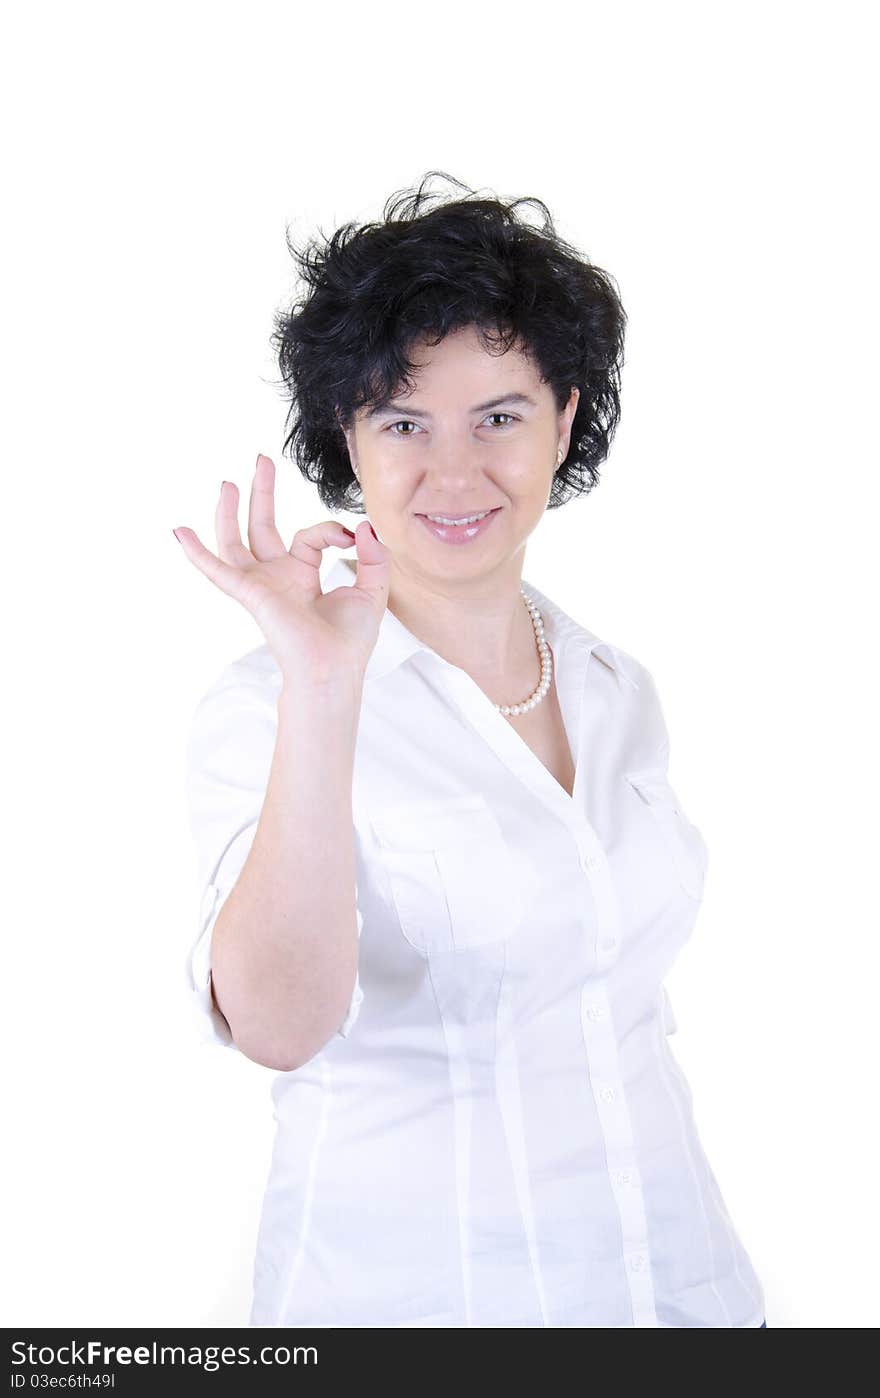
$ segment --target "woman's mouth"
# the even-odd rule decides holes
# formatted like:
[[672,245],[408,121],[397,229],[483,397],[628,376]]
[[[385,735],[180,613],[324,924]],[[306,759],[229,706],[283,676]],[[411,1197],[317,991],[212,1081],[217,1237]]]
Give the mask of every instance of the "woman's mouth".
[[497,507],[476,518],[467,515],[462,521],[453,523],[448,517],[440,515],[433,517],[423,514],[417,516],[435,538],[447,543],[458,544],[465,543],[485,533],[502,507]]

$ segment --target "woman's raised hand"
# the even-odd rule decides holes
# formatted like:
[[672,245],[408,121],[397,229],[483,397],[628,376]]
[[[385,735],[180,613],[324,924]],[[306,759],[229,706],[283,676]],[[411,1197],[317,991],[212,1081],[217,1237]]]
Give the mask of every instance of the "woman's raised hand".
[[[257,459],[249,501],[248,546],[242,542],[238,519],[239,491],[233,482],[223,482],[215,516],[218,556],[203,545],[193,530],[184,525],[173,531],[193,565],[223,591],[244,606],[256,620],[287,682],[304,683],[360,682],[376,640],[389,595],[390,554],[365,519],[353,534],[331,518],[296,531],[288,550],[276,526],[274,506],[275,465],[262,454]],[[322,593],[319,571],[324,548],[354,546],[358,552],[355,584]]]

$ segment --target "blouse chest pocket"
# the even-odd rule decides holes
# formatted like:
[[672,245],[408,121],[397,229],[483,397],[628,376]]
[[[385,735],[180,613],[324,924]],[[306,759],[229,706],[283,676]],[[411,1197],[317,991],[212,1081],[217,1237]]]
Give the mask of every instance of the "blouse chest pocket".
[[689,821],[671,785],[664,769],[654,768],[626,773],[626,778],[644,803],[664,842],[681,886],[690,897],[697,900],[702,898],[708,861],[708,849],[698,828]]
[[423,955],[466,950],[497,943],[509,937],[522,916],[522,901],[519,897],[515,859],[494,812],[482,796],[471,794],[461,797],[398,804],[373,811],[370,817],[404,938]]

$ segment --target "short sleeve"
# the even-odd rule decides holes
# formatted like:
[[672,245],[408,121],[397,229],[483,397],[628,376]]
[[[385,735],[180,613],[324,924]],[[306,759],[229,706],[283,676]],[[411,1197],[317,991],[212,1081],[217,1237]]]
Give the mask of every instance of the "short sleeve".
[[[197,931],[186,955],[184,975],[196,1029],[202,1041],[236,1049],[228,1024],[213,999],[211,980],[211,942],[215,923],[244,866],[255,835],[272,766],[277,729],[277,705],[281,679],[267,646],[228,665],[200,700],[191,718],[185,752],[185,790],[189,824],[195,848],[198,890]],[[357,1019],[363,996],[358,975],[345,1019],[337,1032],[346,1038]],[[360,938],[363,919],[357,907],[357,933]]]

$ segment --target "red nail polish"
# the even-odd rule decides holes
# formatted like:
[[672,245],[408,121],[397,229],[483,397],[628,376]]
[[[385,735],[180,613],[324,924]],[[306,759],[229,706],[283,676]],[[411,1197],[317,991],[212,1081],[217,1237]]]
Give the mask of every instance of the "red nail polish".
[[378,542],[378,537],[376,534],[371,522],[368,525],[368,526],[372,535],[374,539]]

